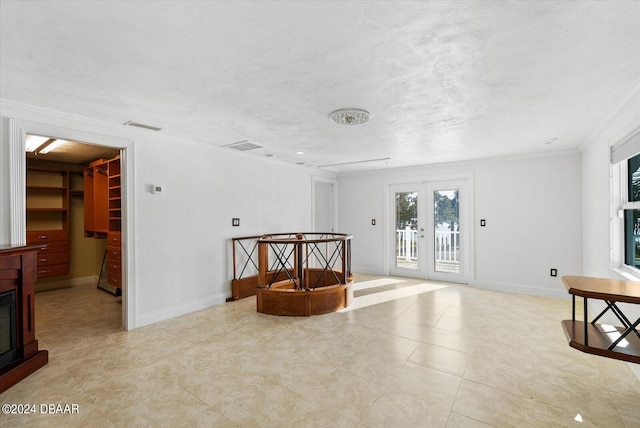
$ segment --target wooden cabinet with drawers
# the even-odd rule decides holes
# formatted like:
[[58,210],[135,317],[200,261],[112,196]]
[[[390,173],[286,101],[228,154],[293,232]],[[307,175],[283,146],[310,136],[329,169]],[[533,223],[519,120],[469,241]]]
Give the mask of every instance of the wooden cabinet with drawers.
[[117,288],[121,288],[122,284],[122,270],[121,239],[121,235],[120,231],[113,231],[108,233],[107,258],[107,274],[108,284]]
[[37,256],[37,278],[65,275],[69,273],[69,171],[54,171],[35,169],[28,169],[26,177],[26,212],[27,216],[26,229],[26,240],[28,245],[43,245]]
[[121,199],[121,174],[120,157],[118,156],[112,159],[96,161],[84,170],[84,179],[85,197],[84,202],[85,228],[85,236],[108,240],[107,245],[106,269],[108,284],[119,289],[122,287],[121,215],[122,210]]

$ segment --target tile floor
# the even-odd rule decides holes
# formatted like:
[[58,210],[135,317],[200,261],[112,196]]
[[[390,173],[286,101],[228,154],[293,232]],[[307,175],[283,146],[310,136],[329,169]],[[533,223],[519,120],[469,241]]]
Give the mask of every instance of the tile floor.
[[[34,426],[79,427],[189,426],[194,427],[545,427],[640,427],[640,382],[627,363],[581,353],[567,346],[559,321],[570,317],[570,301],[489,291],[448,284],[426,284],[422,281],[357,275],[358,296],[386,295],[387,301],[344,312],[308,318],[281,318],[255,313],[255,297],[228,303],[128,332],[119,331],[121,304],[113,297],[88,285],[36,294],[36,319],[40,347],[50,351],[50,363],[0,396],[0,404],[78,404],[79,414],[0,415],[0,427]],[[404,292],[396,299],[389,299],[395,289]]]

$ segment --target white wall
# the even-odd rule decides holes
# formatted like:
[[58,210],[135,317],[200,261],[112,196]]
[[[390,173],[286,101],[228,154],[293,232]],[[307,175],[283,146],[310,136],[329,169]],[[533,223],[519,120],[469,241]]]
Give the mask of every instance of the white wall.
[[[561,275],[582,274],[581,182],[581,161],[579,152],[557,152],[543,155],[483,160],[339,175],[339,208],[340,228],[344,232],[353,234],[353,271],[383,274],[386,255],[384,243],[386,230],[385,182],[402,180],[413,181],[433,177],[459,176],[463,174],[472,174],[474,183],[474,226],[475,286],[492,289],[562,297],[568,297],[560,279]],[[558,277],[549,277],[550,268],[558,268]],[[487,227],[479,227],[480,219],[486,219]],[[376,227],[370,224],[373,218],[378,219]]]
[[[335,176],[313,168],[282,164],[229,152],[195,142],[165,137],[157,133],[107,124],[25,106],[16,105],[5,101],[1,105],[2,138],[0,145],[0,244],[9,243],[8,118],[40,123],[133,141],[134,184],[135,206],[133,224],[135,273],[129,284],[134,295],[135,315],[132,327],[138,327],[223,302],[230,294],[231,266],[230,237],[274,232],[311,230],[311,197],[312,175]],[[163,194],[152,194],[149,189],[152,184],[163,185]],[[231,227],[232,217],[240,217],[240,227]]]

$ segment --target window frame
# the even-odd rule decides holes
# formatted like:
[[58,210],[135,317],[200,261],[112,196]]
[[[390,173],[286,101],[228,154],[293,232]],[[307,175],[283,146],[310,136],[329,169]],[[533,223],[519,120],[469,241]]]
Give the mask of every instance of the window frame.
[[[629,134],[618,143],[611,146],[610,178],[611,208],[610,236],[611,268],[629,278],[635,280],[640,280],[640,269],[630,265],[626,264],[625,212],[630,209],[640,210],[640,201],[629,201],[629,179],[628,160],[639,155],[637,138],[640,134],[640,127]],[[624,155],[624,159],[619,159],[620,155],[614,153],[619,147]]]

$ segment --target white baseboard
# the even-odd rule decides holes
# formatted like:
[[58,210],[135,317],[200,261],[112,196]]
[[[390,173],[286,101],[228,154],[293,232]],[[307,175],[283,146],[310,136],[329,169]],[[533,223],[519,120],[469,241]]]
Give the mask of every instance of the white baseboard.
[[56,289],[67,288],[73,286],[77,286],[91,284],[97,285],[98,276],[94,275],[89,276],[72,278],[61,280],[42,282],[36,282],[35,287],[36,291],[47,291]]
[[383,276],[387,274],[381,270],[382,269],[372,267],[356,266],[352,266],[351,272],[355,274],[355,273],[360,273],[372,275],[379,275]]
[[564,290],[557,290],[533,287],[521,284],[503,283],[488,281],[483,281],[477,280],[473,282],[475,287],[490,290],[532,295],[567,299],[571,296]]
[[134,328],[137,328],[152,324],[169,319],[207,308],[212,306],[226,302],[226,296],[223,294],[217,294],[206,298],[200,299],[180,305],[168,308],[164,310],[150,314],[140,316],[136,318]]

